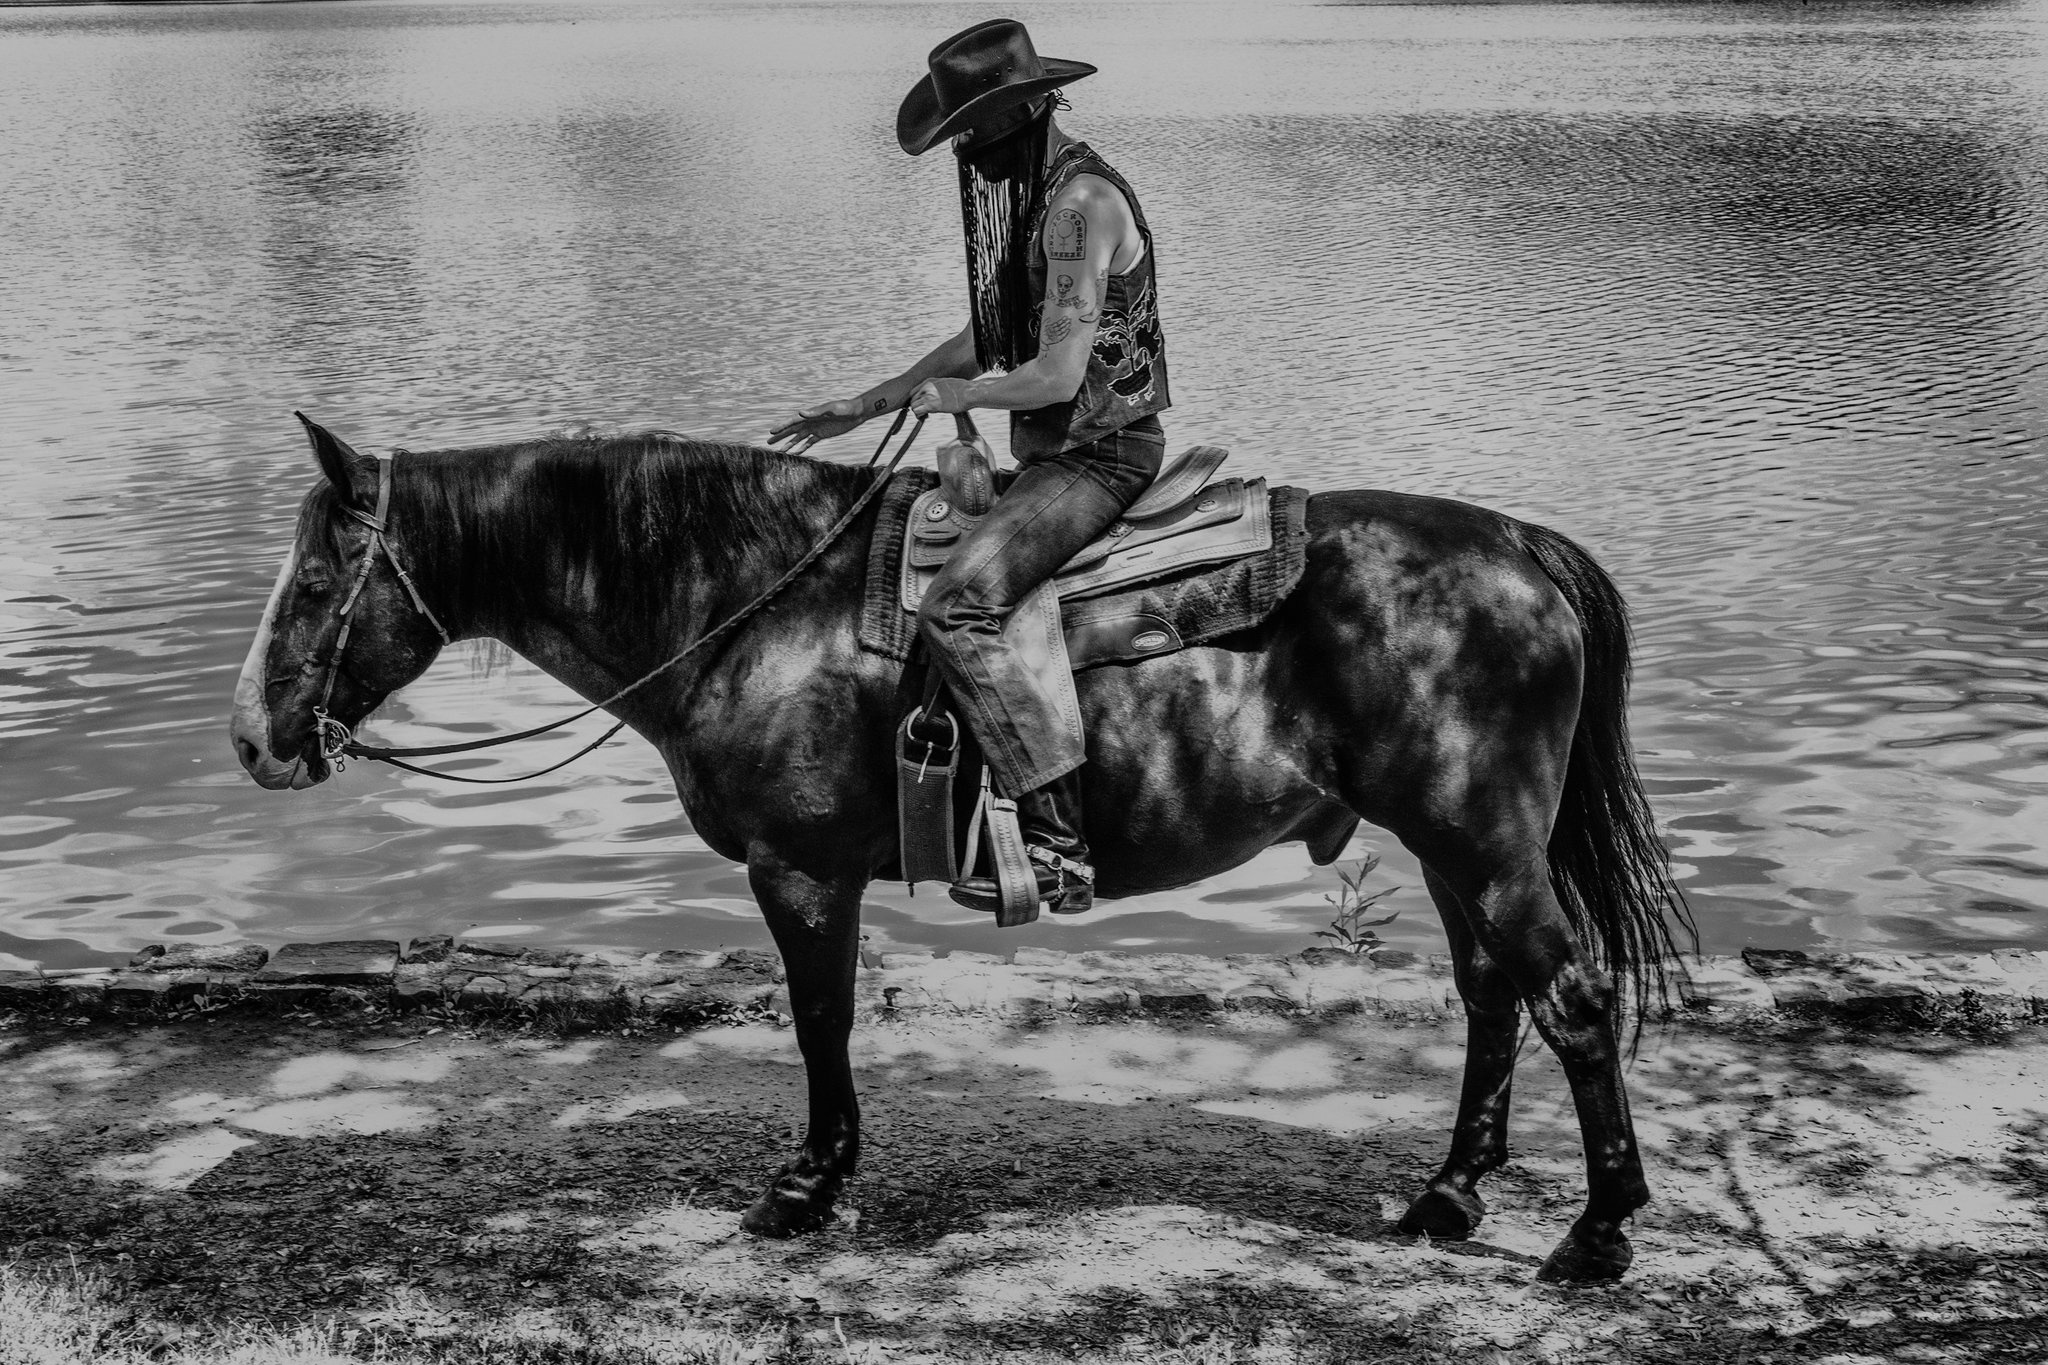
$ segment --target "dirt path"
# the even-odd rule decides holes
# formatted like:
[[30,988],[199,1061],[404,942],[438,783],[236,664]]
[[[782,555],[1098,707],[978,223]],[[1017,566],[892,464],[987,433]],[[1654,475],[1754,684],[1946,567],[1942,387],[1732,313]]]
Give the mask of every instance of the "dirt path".
[[2048,1033],[1974,1042],[1938,1037],[1851,1037],[1834,1028],[1683,1029],[1647,1040],[1630,1082],[1659,1200],[1638,1219],[1636,1270],[1622,1287],[1563,1292],[1530,1280],[1581,1199],[1580,1153],[1561,1076],[1532,1043],[1516,1093],[1517,1160],[1487,1183],[1493,1212],[1473,1243],[1430,1246],[1396,1236],[1389,1223],[1439,1160],[1455,1095],[1463,1027],[1362,1018],[1318,1023],[1231,1015],[1216,1022],[1013,1025],[971,1017],[864,1026],[857,1037],[869,1152],[839,1227],[792,1245],[737,1236],[735,1217],[792,1142],[803,1086],[792,1034],[767,1024],[637,1036],[527,1037],[420,1025],[201,1020],[167,1026],[15,1027],[0,1037],[0,1258],[51,1273],[72,1266],[110,1280],[116,1307],[139,1320],[324,1322],[430,1339],[536,1325],[599,1338],[657,1318],[776,1325],[890,1359],[1483,1360],[1888,1361],[2048,1359]]

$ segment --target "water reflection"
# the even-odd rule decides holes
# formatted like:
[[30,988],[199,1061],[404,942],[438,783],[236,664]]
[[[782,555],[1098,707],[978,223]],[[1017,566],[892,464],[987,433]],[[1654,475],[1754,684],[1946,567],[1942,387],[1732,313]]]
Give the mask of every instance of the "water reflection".
[[[1098,62],[1071,119],[1135,181],[1156,224],[1179,397],[1173,436],[1231,444],[1248,470],[1321,487],[1364,484],[1460,495],[1559,527],[1597,550],[1638,607],[1637,742],[1709,943],[2048,947],[2048,525],[2040,460],[2048,288],[2041,6],[1255,7],[1055,6],[1033,22],[1043,48]],[[462,930],[656,946],[765,943],[741,874],[688,832],[652,753],[620,743],[542,782],[482,794],[372,769],[297,799],[255,791],[221,742],[227,693],[311,470],[288,412],[300,406],[367,448],[478,443],[596,420],[756,438],[794,404],[871,383],[956,325],[960,270],[949,169],[895,152],[888,119],[937,22],[927,11],[750,3],[703,10],[586,2],[0,11],[2,238],[17,269],[0,332],[0,785],[0,952],[64,963],[157,940]],[[1297,947],[1328,917],[1321,878],[1290,848],[1200,887],[1033,931],[1052,946]],[[377,734],[407,744],[551,720],[567,694],[529,669],[459,651],[383,713]],[[869,932],[899,942],[1011,947],[940,897],[876,888]],[[1392,934],[1432,950],[1431,914],[1415,895]],[[1417,886],[1417,869],[1388,849],[1388,878]],[[527,759],[478,757],[475,772],[519,772]]]

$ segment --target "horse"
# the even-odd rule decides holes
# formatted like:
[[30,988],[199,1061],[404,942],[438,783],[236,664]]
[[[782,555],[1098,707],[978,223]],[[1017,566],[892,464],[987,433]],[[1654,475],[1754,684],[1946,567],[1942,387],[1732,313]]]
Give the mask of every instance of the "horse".
[[[1302,840],[1327,863],[1362,820],[1389,832],[1417,857],[1448,940],[1467,1025],[1465,1070],[1447,1157],[1397,1222],[1402,1234],[1469,1239],[1486,1211],[1477,1184],[1507,1159],[1507,1118],[1523,1009],[1568,1076],[1586,1156],[1586,1204],[1537,1274],[1560,1282],[1619,1279],[1634,1256],[1622,1223],[1650,1198],[1620,1068],[1678,957],[1673,926],[1693,930],[1631,757],[1626,724],[1630,634],[1623,598],[1593,558],[1563,535],[1469,503],[1356,489],[1310,496],[1304,573],[1261,625],[1171,654],[1076,677],[1088,743],[1081,798],[1103,899],[1175,888],[1235,867],[1276,842]],[[891,751],[905,685],[900,667],[857,644],[879,471],[662,432],[544,439],[371,458],[304,417],[319,471],[236,686],[230,739],[244,768],[264,788],[307,789],[331,775],[329,727],[352,727],[425,670],[448,641],[496,639],[626,724],[662,754],[692,828],[718,854],[741,863],[781,956],[808,1087],[808,1132],[741,1221],[751,1234],[790,1238],[825,1224],[860,1152],[859,1110],[849,1054],[862,890],[898,857]],[[613,695],[722,623],[724,634],[621,698]],[[747,620],[729,620],[809,554],[816,559]]]

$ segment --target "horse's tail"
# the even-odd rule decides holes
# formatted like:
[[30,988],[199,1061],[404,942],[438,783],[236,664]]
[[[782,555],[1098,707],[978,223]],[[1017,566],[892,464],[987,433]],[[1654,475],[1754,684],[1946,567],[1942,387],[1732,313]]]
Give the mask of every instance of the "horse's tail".
[[1652,1006],[1667,1006],[1672,971],[1683,972],[1673,924],[1684,931],[1697,951],[1697,927],[1675,881],[1632,755],[1626,715],[1631,673],[1631,631],[1625,603],[1614,583],[1587,552],[1563,535],[1538,525],[1518,524],[1521,545],[1560,590],[1580,621],[1584,660],[1581,702],[1562,797],[1547,849],[1552,888],[1582,940],[1632,1000],[1635,1038]]

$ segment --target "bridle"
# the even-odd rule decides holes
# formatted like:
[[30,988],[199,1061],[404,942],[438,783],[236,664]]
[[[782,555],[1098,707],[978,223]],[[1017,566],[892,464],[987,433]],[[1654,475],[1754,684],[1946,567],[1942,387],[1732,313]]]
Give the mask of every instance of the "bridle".
[[[321,697],[313,712],[321,759],[335,772],[343,771],[348,757],[380,761],[413,773],[473,784],[499,784],[522,781],[551,773],[595,750],[618,734],[626,722],[620,721],[596,740],[551,767],[511,778],[480,778],[420,767],[403,761],[407,757],[445,756],[495,747],[550,733],[613,705],[747,620],[827,551],[884,488],[918,436],[926,418],[919,416],[895,453],[866,490],[813,547],[764,591],[676,654],[610,696],[558,721],[519,732],[455,744],[396,748],[358,743],[350,728],[326,712],[353,624],[351,615],[380,554],[388,560],[415,609],[432,624],[446,646],[453,638],[428,606],[388,540],[387,520],[397,452],[378,456],[379,486],[374,514],[343,504],[345,513],[372,533],[351,589],[336,614],[342,625],[328,662]],[[903,407],[867,463],[872,468],[903,425],[910,410]],[[973,430],[963,413],[958,419],[964,432]]]
[[351,589],[335,613],[341,628],[326,665],[320,701],[312,710],[322,759],[338,773],[354,745],[351,728],[332,717],[327,710],[353,626],[353,612],[381,554],[387,559],[415,609],[432,624],[445,647],[453,638],[425,602],[388,539],[387,517],[395,473],[395,453],[377,456],[378,488],[374,514],[344,503],[341,509],[351,518],[371,532]]

